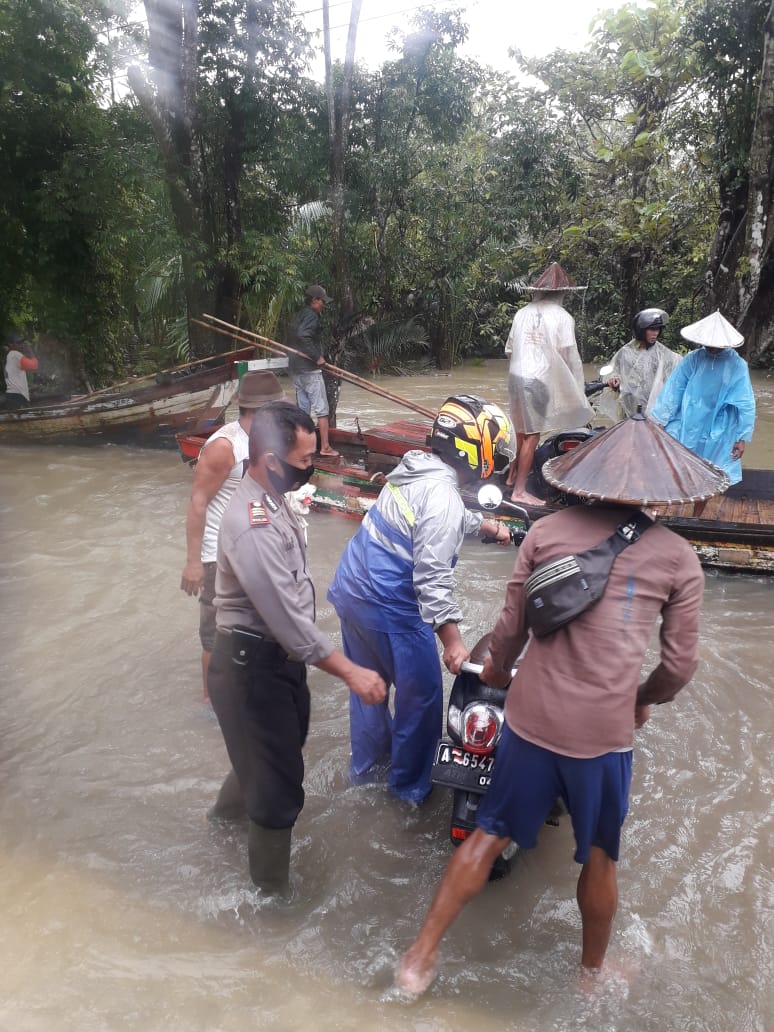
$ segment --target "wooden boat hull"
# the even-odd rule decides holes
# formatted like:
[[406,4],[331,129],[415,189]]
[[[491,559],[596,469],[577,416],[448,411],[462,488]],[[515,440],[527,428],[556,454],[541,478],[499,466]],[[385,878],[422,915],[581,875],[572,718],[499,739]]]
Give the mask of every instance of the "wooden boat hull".
[[11,410],[0,409],[0,442],[18,442],[22,441],[84,443],[90,441],[142,444],[148,446],[175,446],[175,434],[198,428],[212,428],[220,421],[238,386],[236,361],[251,358],[254,349],[249,348],[229,355],[216,356],[192,370],[174,370],[139,379],[136,383],[84,396]]
[[[774,572],[774,470],[744,470],[744,479],[725,494],[709,501],[701,519],[693,519],[691,505],[664,507],[658,517],[668,526],[690,542],[703,565],[727,571],[766,574]],[[342,454],[337,460],[317,455],[312,482],[317,489],[312,503],[315,510],[360,520],[378,496],[386,474],[399,462],[402,455],[411,448],[426,449],[425,439],[430,425],[411,422],[399,422],[367,431],[330,429],[331,444]],[[207,436],[179,435],[178,440],[184,459],[194,461]],[[525,506],[532,521],[556,511],[556,506]],[[495,514],[509,524],[522,527],[524,522],[503,510]],[[474,507],[475,501],[472,496],[465,499]],[[500,483],[506,498],[507,489]]]

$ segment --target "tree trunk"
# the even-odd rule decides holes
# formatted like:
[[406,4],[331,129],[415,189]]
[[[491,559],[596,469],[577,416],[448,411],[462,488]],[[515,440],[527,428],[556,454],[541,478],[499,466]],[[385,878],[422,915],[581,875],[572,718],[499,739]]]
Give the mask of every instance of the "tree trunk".
[[350,119],[351,90],[357,32],[362,0],[353,0],[341,84],[337,94],[333,80],[329,22],[329,0],[323,0],[326,95],[328,106],[329,173],[332,215],[332,254],[335,282],[335,289],[340,325],[346,326],[355,314],[355,304],[345,236],[345,199],[346,157]]
[[[332,260],[335,284],[333,290],[338,309],[337,335],[346,330],[355,315],[355,301],[348,255],[345,227],[346,208],[345,203],[346,160],[350,119],[351,89],[357,32],[362,0],[353,0],[351,10],[346,52],[340,89],[337,94],[333,80],[329,20],[329,0],[323,0],[323,25],[325,69],[325,82],[328,111],[329,179],[332,220]],[[332,426],[336,426],[336,409],[339,391],[338,386],[328,382],[326,386],[330,408],[329,420]]]
[[716,262],[717,273],[714,277],[711,263],[706,292],[707,308],[719,307],[746,338],[742,350],[749,360],[768,362],[771,358],[770,343],[774,329],[774,257],[772,250],[774,226],[774,2],[771,3],[765,24],[763,53],[754,126],[750,145],[746,197],[742,214],[740,202],[733,208],[724,207],[709,262]]
[[[235,267],[215,264],[215,257],[221,244],[211,214],[214,206],[198,139],[198,0],[144,0],[148,23],[150,82],[136,65],[128,70],[129,83],[149,121],[161,153],[175,225],[180,240],[191,357],[202,357],[223,349],[222,338],[193,321],[210,311],[227,321],[236,323],[239,316],[241,287]],[[242,177],[245,128],[239,96],[232,96],[226,104],[227,120],[224,148],[225,244],[229,251],[241,240],[240,182]],[[247,39],[248,68],[255,53],[255,40]]]

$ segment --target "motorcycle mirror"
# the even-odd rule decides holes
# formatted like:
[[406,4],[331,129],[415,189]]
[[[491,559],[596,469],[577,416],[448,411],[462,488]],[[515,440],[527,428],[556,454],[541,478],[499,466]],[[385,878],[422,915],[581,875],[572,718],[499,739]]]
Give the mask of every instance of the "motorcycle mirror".
[[608,376],[613,373],[614,367],[612,363],[601,366],[599,370],[599,375],[602,377]]
[[495,484],[485,484],[477,491],[477,500],[482,509],[491,510],[495,510],[501,505],[503,498],[502,492]]

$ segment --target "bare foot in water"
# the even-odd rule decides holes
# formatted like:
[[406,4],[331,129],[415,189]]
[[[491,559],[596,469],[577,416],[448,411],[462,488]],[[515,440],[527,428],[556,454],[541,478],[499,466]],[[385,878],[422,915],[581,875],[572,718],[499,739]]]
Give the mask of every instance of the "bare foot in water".
[[437,971],[437,951],[434,951],[428,958],[420,957],[415,947],[411,947],[402,957],[396,970],[396,984],[405,994],[415,997],[420,995],[427,991],[435,978]]
[[620,960],[606,960],[602,968],[588,968],[581,966],[579,976],[579,988],[585,993],[593,993],[602,985],[617,984],[626,991],[639,975],[639,969],[634,963]]
[[518,504],[526,504],[538,506],[544,506],[545,504],[544,500],[540,499],[526,491],[514,492],[511,497],[511,501]]

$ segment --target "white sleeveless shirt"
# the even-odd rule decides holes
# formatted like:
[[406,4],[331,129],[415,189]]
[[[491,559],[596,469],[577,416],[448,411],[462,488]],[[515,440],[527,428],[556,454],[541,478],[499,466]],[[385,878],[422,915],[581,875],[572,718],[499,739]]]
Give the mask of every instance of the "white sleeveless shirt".
[[232,447],[235,463],[222,485],[207,507],[205,528],[202,541],[201,558],[202,563],[216,562],[218,535],[222,518],[229,500],[243,477],[243,462],[249,456],[249,440],[248,435],[237,420],[226,424],[209,438],[205,446],[218,439],[227,439]]

